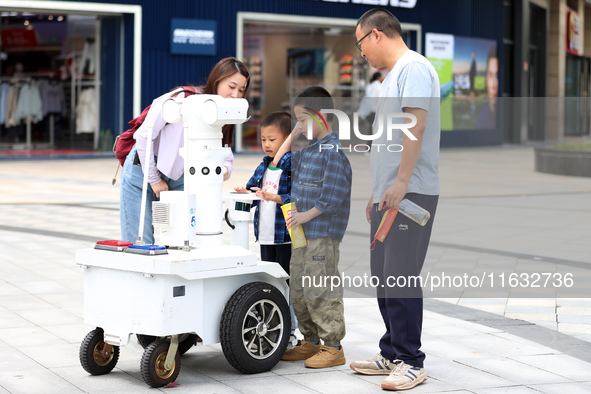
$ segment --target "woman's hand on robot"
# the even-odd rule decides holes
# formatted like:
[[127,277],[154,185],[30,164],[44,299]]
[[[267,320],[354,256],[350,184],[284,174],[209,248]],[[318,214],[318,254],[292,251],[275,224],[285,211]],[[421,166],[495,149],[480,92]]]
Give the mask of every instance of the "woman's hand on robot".
[[169,190],[168,185],[165,181],[162,180],[155,184],[151,184],[151,187],[157,198],[161,197],[160,196],[160,192]]
[[235,192],[242,193],[249,193],[250,191],[243,186],[238,187],[234,188]]

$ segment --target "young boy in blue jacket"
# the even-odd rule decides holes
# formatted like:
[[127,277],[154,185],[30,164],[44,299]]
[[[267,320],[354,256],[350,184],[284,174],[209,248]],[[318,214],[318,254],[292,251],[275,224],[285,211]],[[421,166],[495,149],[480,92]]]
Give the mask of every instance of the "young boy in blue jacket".
[[262,200],[252,202],[256,209],[254,217],[254,227],[255,239],[260,243],[261,260],[279,263],[285,271],[289,273],[289,266],[291,255],[291,241],[282,210],[280,206],[291,202],[290,196],[291,184],[291,153],[287,152],[280,160],[276,168],[270,165],[280,147],[290,133],[291,129],[291,115],[286,112],[273,112],[264,118],[261,123],[261,145],[266,154],[261,163],[257,168],[245,187],[234,188],[238,192],[254,191]]
[[[270,114],[263,119],[260,126],[261,132],[261,145],[266,154],[261,163],[257,168],[245,187],[234,188],[238,192],[254,191],[262,200],[252,202],[256,208],[254,218],[254,227],[255,239],[260,243],[261,261],[278,262],[286,272],[290,274],[291,241],[282,210],[280,206],[291,202],[291,152],[285,152],[277,163],[272,163],[279,149],[291,132],[291,116],[288,112],[278,111]],[[292,343],[295,338],[295,316],[292,311]]]

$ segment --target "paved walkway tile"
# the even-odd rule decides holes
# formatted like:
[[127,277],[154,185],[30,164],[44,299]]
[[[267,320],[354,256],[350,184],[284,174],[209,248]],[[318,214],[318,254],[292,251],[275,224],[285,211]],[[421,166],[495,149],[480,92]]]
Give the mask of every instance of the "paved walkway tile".
[[[139,365],[143,350],[132,335],[130,344],[122,349],[115,371],[103,376],[89,376],[78,363],[79,344],[92,327],[84,324],[83,272],[75,263],[75,250],[92,246],[96,240],[119,238],[119,183],[111,187],[114,160],[85,160],[75,162],[60,161],[0,163],[0,356],[0,393],[151,393],[171,390],[148,388],[142,380]],[[441,156],[442,191],[424,270],[444,269],[449,273],[461,273],[474,266],[474,275],[545,271],[560,272],[577,269],[576,280],[585,285],[591,280],[591,252],[588,235],[591,231],[591,179],[533,173],[533,150],[527,147],[443,150]],[[515,290],[485,294],[474,289],[425,300],[423,343],[429,380],[412,391],[418,393],[591,393],[591,297],[534,294]],[[175,393],[249,393],[268,392],[311,393],[381,393],[382,376],[363,376],[349,369],[349,362],[375,356],[384,327],[371,289],[356,289],[355,297],[345,299],[347,334],[343,342],[347,364],[326,370],[305,369],[303,361],[281,362],[271,371],[255,375],[244,375],[231,368],[218,345],[196,347],[184,355]],[[366,156],[350,156],[354,173],[352,211],[349,228],[341,248],[341,270],[351,276],[369,274],[369,227],[363,215],[370,188]],[[246,183],[261,157],[237,154],[232,179],[224,184],[224,192]],[[258,254],[260,248],[251,237],[250,250]],[[40,162],[48,170],[39,174]],[[225,239],[231,238],[226,228]]]

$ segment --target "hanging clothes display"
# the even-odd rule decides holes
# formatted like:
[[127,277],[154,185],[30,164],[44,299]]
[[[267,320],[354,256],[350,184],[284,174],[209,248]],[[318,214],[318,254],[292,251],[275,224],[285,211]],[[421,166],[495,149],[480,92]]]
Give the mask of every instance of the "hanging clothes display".
[[78,75],[91,74],[95,74],[95,45],[93,40],[87,39],[85,42],[82,53],[82,55],[79,60],[78,67]]
[[[123,67],[114,55],[120,53],[123,16],[104,20],[100,12],[90,11],[78,12],[63,10],[58,14],[32,9],[23,14],[22,5],[17,1],[13,6],[4,6],[0,25],[3,35],[0,74],[0,159],[6,150],[43,150],[50,149],[95,150],[111,148],[110,136],[116,133],[114,124],[124,109],[107,102],[103,108],[102,95],[101,69],[106,64],[101,61],[103,52],[108,54],[108,66],[114,70],[106,81],[110,91],[116,86],[120,97],[125,86],[117,70]],[[105,131],[101,133],[101,108],[114,111],[116,116],[109,116]],[[62,9],[56,2],[50,9]],[[27,39],[13,38],[23,36],[26,27]],[[108,34],[103,34],[102,28],[109,29]]]
[[12,127],[16,126],[19,122],[17,122],[15,117],[17,105],[19,88],[19,84],[10,84],[8,89],[6,93],[5,112],[5,121],[4,123],[6,127]]
[[98,105],[95,88],[88,88],[83,90],[79,97],[78,103],[76,109],[76,134],[87,133],[92,133],[97,131],[98,115],[97,111]]
[[6,112],[6,95],[9,88],[9,84],[7,83],[2,83],[2,85],[0,85],[0,125],[4,124]]
[[35,124],[43,119],[43,113],[39,89],[36,83],[32,82],[27,82],[21,86],[18,92],[18,99],[14,117],[17,123],[30,118]]
[[65,117],[66,113],[65,96],[62,82],[57,80],[42,80],[39,84],[39,90],[42,104],[43,116],[47,116],[49,114],[59,114]]

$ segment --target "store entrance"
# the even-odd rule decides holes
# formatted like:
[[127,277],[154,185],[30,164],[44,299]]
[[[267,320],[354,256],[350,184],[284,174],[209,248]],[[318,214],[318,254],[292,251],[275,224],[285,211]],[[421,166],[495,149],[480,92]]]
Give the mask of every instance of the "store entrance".
[[[80,15],[64,12],[20,12],[16,10],[1,12],[0,17],[2,44],[0,55],[0,149],[3,155],[12,156],[39,151],[58,151],[72,154],[91,151],[111,151],[114,138],[118,130],[101,122],[102,114],[106,111],[117,120],[119,108],[104,108],[120,103],[115,99],[121,96],[111,89],[112,98],[103,97],[104,87],[114,87],[115,77],[105,80],[102,71],[106,66],[107,71],[119,69],[118,56],[120,46],[119,29],[121,17],[94,15]],[[108,55],[104,59],[101,45],[107,49]],[[109,26],[109,31],[103,31],[105,23]]]
[[[239,46],[236,54],[245,61],[251,74],[251,82],[249,90],[250,121],[237,129],[236,151],[260,151],[260,120],[271,112],[283,110],[290,112],[290,103],[297,94],[308,86],[320,85],[327,89],[334,98],[348,98],[340,101],[356,109],[365,94],[365,90],[373,73],[378,71],[370,66],[361,56],[355,45],[355,36],[356,20],[332,18],[303,17],[294,15],[244,14],[239,12]],[[420,50],[416,45],[420,36],[420,25],[402,25],[404,38],[411,49]]]
[[290,111],[290,103],[300,91],[309,86],[320,85],[326,88],[333,97],[362,97],[364,90],[369,66],[360,56],[354,44],[354,28],[334,29],[307,26],[248,23],[244,29],[244,59],[251,73],[251,83],[249,94],[251,120],[242,129],[242,147],[246,150],[260,150],[259,123],[265,115],[278,110]]
[[546,100],[539,98],[545,96],[546,54],[546,10],[530,3],[530,24],[528,66],[527,93],[529,98],[528,125],[528,139],[531,141],[543,141],[546,137],[546,122],[544,118]]

